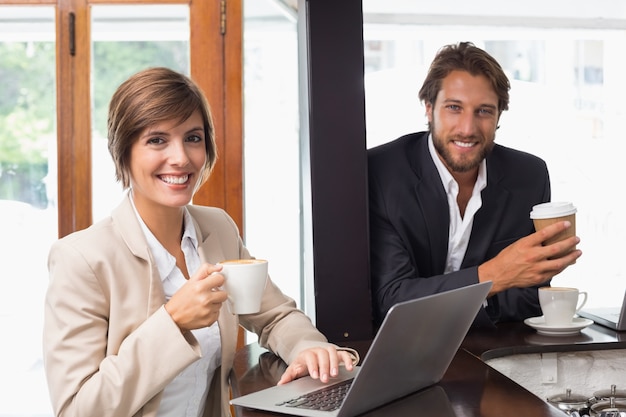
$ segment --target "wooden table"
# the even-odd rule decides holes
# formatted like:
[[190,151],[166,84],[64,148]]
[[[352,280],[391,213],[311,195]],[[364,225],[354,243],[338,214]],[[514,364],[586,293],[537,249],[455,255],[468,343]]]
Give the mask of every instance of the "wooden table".
[[[487,359],[521,353],[578,351],[583,350],[626,349],[626,332],[617,332],[595,325],[583,330],[580,335],[567,337],[543,337],[522,323],[507,323],[499,325],[497,329],[479,329],[470,331],[440,383],[414,394],[367,413],[364,416],[392,416],[397,417],[418,415],[444,417],[500,417],[504,416],[553,417],[562,417],[566,415],[484,363]],[[238,351],[235,358],[232,380],[233,396],[239,396],[275,385],[286,366],[282,360],[254,343]],[[237,417],[277,416],[277,414],[235,407]],[[349,343],[364,357],[371,341]]]

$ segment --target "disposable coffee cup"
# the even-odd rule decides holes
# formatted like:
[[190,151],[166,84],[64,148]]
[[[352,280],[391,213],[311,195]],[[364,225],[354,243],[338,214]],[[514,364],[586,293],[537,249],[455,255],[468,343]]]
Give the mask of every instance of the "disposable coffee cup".
[[576,313],[584,306],[587,300],[587,293],[576,288],[566,287],[542,287],[538,289],[540,305],[546,325],[550,326],[561,327],[571,326]]
[[536,232],[552,224],[562,221],[569,221],[572,226],[553,237],[545,241],[543,245],[548,245],[576,235],[576,216],[577,208],[570,202],[548,202],[533,206],[530,217],[533,221]]
[[218,262],[223,267],[221,273],[225,278],[224,289],[228,294],[228,300],[232,314],[252,314],[260,311],[263,294],[268,276],[268,263],[266,260],[254,259],[236,259]]

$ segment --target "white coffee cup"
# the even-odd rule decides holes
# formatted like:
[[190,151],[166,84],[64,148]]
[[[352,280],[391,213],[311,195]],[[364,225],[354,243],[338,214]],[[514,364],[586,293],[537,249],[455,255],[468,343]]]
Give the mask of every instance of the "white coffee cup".
[[565,327],[572,324],[575,314],[583,307],[587,300],[587,293],[576,288],[564,287],[541,287],[538,292],[540,305],[544,316],[545,324],[551,326],[561,326]]
[[218,262],[223,267],[221,272],[225,279],[224,289],[228,294],[231,312],[234,314],[250,314],[259,312],[263,294],[268,276],[268,261],[259,259],[235,259]]

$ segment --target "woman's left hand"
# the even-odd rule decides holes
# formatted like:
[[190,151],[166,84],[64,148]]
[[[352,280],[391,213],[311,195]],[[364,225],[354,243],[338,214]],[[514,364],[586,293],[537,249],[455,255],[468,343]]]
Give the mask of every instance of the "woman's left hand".
[[340,363],[344,364],[346,370],[350,371],[354,368],[353,359],[353,355],[348,351],[342,350],[338,350],[333,346],[325,346],[312,348],[302,351],[296,358],[287,368],[279,380],[278,385],[281,385],[308,374],[313,378],[325,383],[329,381],[330,378],[338,375],[338,368]]

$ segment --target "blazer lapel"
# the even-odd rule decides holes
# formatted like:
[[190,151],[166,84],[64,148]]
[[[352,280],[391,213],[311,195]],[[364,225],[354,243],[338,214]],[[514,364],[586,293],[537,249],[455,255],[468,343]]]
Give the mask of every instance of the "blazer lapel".
[[150,251],[142,229],[138,220],[130,199],[130,192],[127,195],[117,208],[112,213],[112,219],[117,226],[119,232],[127,246],[134,255],[145,260],[150,260]]
[[118,207],[111,214],[112,219],[129,250],[135,256],[147,264],[147,270],[149,274],[146,283],[149,299],[148,314],[150,314],[162,306],[165,301],[165,296],[161,279],[157,268],[154,262],[142,229],[132,206],[130,199],[130,192],[127,195]]
[[199,243],[198,244],[198,250],[202,262],[207,262],[213,264],[226,260],[223,252],[221,243],[219,240],[217,235],[208,231],[203,235],[202,231],[196,220],[194,218],[194,224]]
[[415,194],[419,208],[417,212],[422,213],[422,221],[428,236],[430,254],[435,270],[444,270],[448,248],[449,222],[449,210],[446,195],[441,180],[428,149],[428,137],[415,141],[415,148],[409,153],[416,156],[411,161],[412,168],[418,178],[415,188]]
[[466,265],[477,265],[481,263],[485,260],[486,254],[494,238],[498,225],[500,224],[505,211],[506,203],[509,197],[509,191],[500,185],[501,172],[496,165],[490,164],[487,159],[487,176],[488,184],[481,194],[482,202],[482,206],[476,214],[473,223],[472,232],[462,267]]

